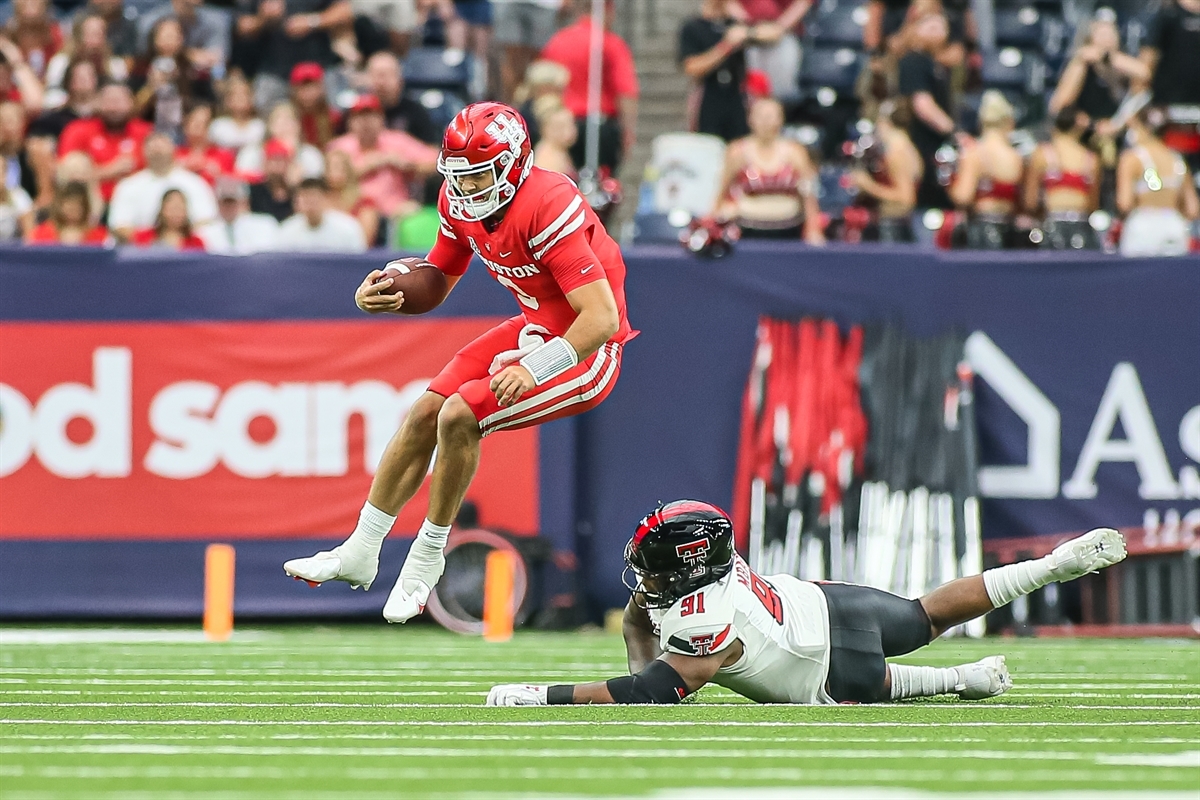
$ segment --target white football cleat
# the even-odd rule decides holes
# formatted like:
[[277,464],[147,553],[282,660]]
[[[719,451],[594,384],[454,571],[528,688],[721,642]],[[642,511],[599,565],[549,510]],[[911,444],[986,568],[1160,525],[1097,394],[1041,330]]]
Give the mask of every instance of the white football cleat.
[[386,621],[390,623],[403,623],[423,612],[425,608],[432,589],[422,581],[416,580],[407,580],[400,577],[391,591],[382,612]]
[[1126,544],[1122,535],[1112,528],[1098,528],[1056,547],[1048,558],[1054,579],[1059,582],[1071,581],[1084,575],[1113,565],[1125,559],[1126,555]]
[[383,615],[389,623],[403,623],[423,612],[433,588],[441,577],[445,567],[445,558],[441,549],[424,543],[418,538],[413,544],[401,570],[400,574],[384,606]]
[[345,543],[329,551],[322,551],[310,557],[289,560],[283,564],[284,572],[297,580],[303,580],[315,587],[330,580],[338,580],[350,583],[352,589],[362,588],[368,591],[376,576],[378,568],[378,552],[372,553],[362,546],[356,547]]
[[979,700],[998,696],[1012,688],[1013,684],[1006,665],[1005,657],[1000,655],[985,658],[975,663],[960,666],[955,668],[960,677],[960,681],[953,690],[962,700]]

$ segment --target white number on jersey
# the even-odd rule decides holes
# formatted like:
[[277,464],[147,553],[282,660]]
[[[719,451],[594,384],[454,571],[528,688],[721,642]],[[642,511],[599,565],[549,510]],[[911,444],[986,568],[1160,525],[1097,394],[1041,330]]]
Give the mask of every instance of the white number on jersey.
[[539,309],[539,301],[534,297],[525,293],[516,283],[505,277],[493,272],[493,275],[500,284],[511,290],[522,304],[534,310]]

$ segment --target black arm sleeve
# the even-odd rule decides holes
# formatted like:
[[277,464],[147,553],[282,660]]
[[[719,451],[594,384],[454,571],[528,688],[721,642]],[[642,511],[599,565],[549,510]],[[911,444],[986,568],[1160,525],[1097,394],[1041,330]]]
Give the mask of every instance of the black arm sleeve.
[[677,704],[683,700],[689,692],[687,685],[674,668],[664,661],[656,660],[647,665],[639,674],[610,679],[606,684],[615,702],[619,704]]

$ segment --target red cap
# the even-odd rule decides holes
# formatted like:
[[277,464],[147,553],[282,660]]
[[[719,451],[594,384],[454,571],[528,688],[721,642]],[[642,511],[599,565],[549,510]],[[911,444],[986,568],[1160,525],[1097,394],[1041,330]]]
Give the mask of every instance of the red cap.
[[745,77],[744,88],[746,94],[752,98],[772,97],[772,88],[769,76],[764,72],[760,70],[748,70]]
[[324,70],[318,63],[312,62],[302,62],[295,65],[290,74],[290,84],[296,85],[308,82],[319,82],[324,80]]
[[361,94],[349,110],[351,114],[370,111],[373,112],[382,112],[382,107],[378,98],[372,94]]
[[292,149],[285,143],[278,139],[271,139],[264,144],[263,149],[264,159],[277,158],[291,159],[292,155]]

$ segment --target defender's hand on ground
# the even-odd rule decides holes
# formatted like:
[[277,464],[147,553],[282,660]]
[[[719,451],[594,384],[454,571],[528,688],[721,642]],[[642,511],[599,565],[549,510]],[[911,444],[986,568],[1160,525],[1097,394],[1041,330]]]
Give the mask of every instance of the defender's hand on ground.
[[536,384],[530,372],[524,367],[518,364],[505,368],[494,376],[490,384],[490,388],[495,394],[499,405],[506,407],[515,404],[526,393],[534,388]]
[[510,684],[494,686],[489,692],[485,705],[490,706],[538,706],[547,705],[547,686]]
[[365,312],[374,314],[397,311],[402,306],[404,298],[401,292],[394,294],[382,294],[383,290],[388,288],[394,283],[390,277],[376,282],[384,273],[378,270],[373,270],[366,277],[355,292],[355,301],[357,306]]

